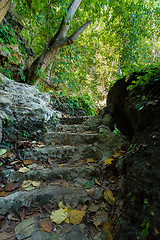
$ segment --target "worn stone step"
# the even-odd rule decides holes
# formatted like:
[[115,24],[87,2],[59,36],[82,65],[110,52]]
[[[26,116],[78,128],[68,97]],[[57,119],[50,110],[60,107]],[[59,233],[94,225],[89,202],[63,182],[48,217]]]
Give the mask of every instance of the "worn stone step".
[[21,160],[32,159],[32,160],[41,162],[48,161],[49,158],[52,162],[52,160],[56,160],[57,164],[65,162],[76,162],[83,158],[86,159],[91,157],[99,161],[102,159],[102,154],[101,149],[100,149],[96,146],[90,144],[88,145],[68,146],[47,146],[40,148],[37,147],[32,149],[33,148],[22,149],[24,150],[19,150],[18,155]]
[[[38,181],[42,180],[46,182],[53,182],[61,179],[64,180],[64,179],[67,181],[76,182],[78,178],[85,179],[86,177],[86,179],[94,177],[100,176],[100,172],[96,167],[96,170],[94,166],[88,165],[82,162],[84,164],[82,165],[76,164],[72,164],[72,166],[67,164],[60,166],[61,167],[56,166],[49,168],[41,167],[35,168],[24,174],[23,173],[24,180],[29,179],[34,181]],[[82,181],[81,183],[81,187],[86,183]]]
[[78,124],[71,125],[61,124],[57,126],[55,130],[61,132],[59,131],[64,132],[68,132],[66,131],[75,132],[84,132],[89,131],[89,126],[80,124],[76,125]]
[[77,162],[81,157],[81,153],[79,148],[74,146],[54,146],[50,145],[52,146],[45,146],[41,148],[36,147],[34,148],[28,148],[21,150],[19,150],[19,154],[18,155],[21,160],[30,159],[37,161],[46,161],[49,159],[53,160],[57,160],[57,163],[65,162],[66,161],[70,161],[75,158]]
[[59,202],[62,201],[68,206],[71,206],[75,208],[80,204],[84,204],[92,199],[98,200],[102,198],[103,194],[103,189],[99,187],[95,187],[91,197],[90,197],[85,189],[79,187],[75,187],[71,184],[66,182],[58,182],[57,180],[57,184],[47,184],[38,188],[28,191],[20,190],[13,193],[10,193],[8,196],[4,197],[0,197],[0,214],[15,213],[19,213],[19,209],[22,207],[26,207],[28,210],[32,210],[36,208],[43,207],[41,206],[45,207],[45,203],[46,204],[50,203],[52,206],[52,208],[57,208]]
[[[60,186],[47,185],[47,187],[43,188],[39,188],[29,191],[30,192],[24,191],[18,191],[14,193],[12,193],[6,197],[0,197],[0,214],[5,214],[9,212],[11,214],[12,212],[17,213],[18,213],[20,208],[23,207],[27,207],[28,210],[44,206],[48,203],[52,204],[52,208],[57,208],[58,203],[63,200],[65,204],[68,204],[72,206],[76,207],[80,204],[84,204],[88,201],[92,199],[91,198],[87,193],[86,191],[82,189],[78,189],[72,186],[71,188]],[[101,189],[96,195],[96,188],[95,190],[95,197],[99,199],[102,197],[102,193]]]
[[99,140],[98,135],[98,133],[88,133],[84,132],[82,133],[76,132],[78,133],[66,132],[50,132],[43,135],[43,141],[46,143],[51,143],[49,142],[54,141],[55,144],[60,145],[73,145],[86,144],[90,144],[95,142]]
[[59,119],[59,122],[62,124],[66,124],[70,125],[75,124],[81,124],[88,119],[92,117],[90,116],[82,116],[78,117],[63,117]]

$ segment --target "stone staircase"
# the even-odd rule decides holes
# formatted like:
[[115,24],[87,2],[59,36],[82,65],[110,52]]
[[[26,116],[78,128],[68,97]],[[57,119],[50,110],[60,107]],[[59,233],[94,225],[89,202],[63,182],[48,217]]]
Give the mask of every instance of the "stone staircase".
[[[99,144],[99,133],[95,131],[91,131],[90,126],[87,125],[87,121],[88,117],[70,117],[66,118],[61,118],[59,124],[54,131],[48,131],[42,136],[41,140],[42,144],[38,147],[35,142],[31,148],[18,149],[17,155],[22,162],[22,164],[29,170],[23,173],[11,168],[8,179],[12,182],[22,183],[26,180],[38,181],[41,182],[40,186],[30,191],[25,191],[22,187],[12,192],[6,197],[0,197],[0,214],[5,215],[9,214],[19,216],[22,209],[27,209],[28,212],[40,212],[38,220],[35,216],[31,217],[33,221],[38,221],[42,218],[50,216],[51,211],[58,209],[58,203],[61,201],[69,208],[80,210],[85,208],[86,209],[93,204],[98,204],[103,198],[104,187],[99,182],[101,178],[102,181],[101,161],[103,157],[103,152]],[[53,231],[49,233],[40,231],[39,227],[30,232],[23,227],[23,222],[25,223],[26,219],[17,225],[15,232],[10,239],[16,239],[21,240],[25,239],[32,240],[36,239],[41,240],[78,240],[76,239],[83,240],[101,239],[98,229],[92,223],[90,217],[97,213],[86,210],[86,215],[83,222],[77,225],[64,223],[60,225],[53,224],[54,226]],[[25,160],[31,160],[34,162],[29,166],[25,166]],[[92,182],[93,186],[85,187],[88,181]],[[91,163],[87,162],[87,158],[91,158],[95,161]],[[0,239],[5,239],[0,232]]]

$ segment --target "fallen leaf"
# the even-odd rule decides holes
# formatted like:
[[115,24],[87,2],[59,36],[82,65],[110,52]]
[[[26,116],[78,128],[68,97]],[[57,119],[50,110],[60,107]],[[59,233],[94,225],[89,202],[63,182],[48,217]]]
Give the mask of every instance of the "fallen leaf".
[[111,190],[108,190],[104,192],[104,196],[103,196],[106,201],[112,205],[114,205],[115,201],[115,199]]
[[64,206],[63,201],[60,201],[58,204],[59,209],[60,208],[64,208],[63,209],[65,208],[65,204]]
[[5,187],[5,189],[8,193],[9,192],[16,189],[20,187],[21,184],[19,183],[15,183],[12,182],[8,183]]
[[53,228],[53,225],[50,219],[49,218],[45,218],[41,220],[40,221],[40,228],[41,226],[40,230],[43,231],[45,231],[49,233],[51,233]]
[[112,156],[115,158],[119,158],[124,155],[125,152],[123,150],[119,150],[121,151],[115,152]]
[[64,210],[64,209],[61,208],[61,209],[53,211],[52,212],[50,216],[51,221],[55,222],[56,224],[60,224],[61,223],[66,219],[68,215]]
[[109,222],[105,222],[103,225],[102,231],[103,233],[107,233],[107,239],[109,240],[113,240],[113,221],[107,221]]
[[31,184],[35,187],[39,187],[41,183],[41,181],[32,181]]
[[76,225],[80,224],[82,220],[85,215],[86,212],[85,211],[77,210],[71,210],[70,217],[70,222],[75,225]]
[[102,226],[104,223],[105,222],[107,221],[106,217],[102,215],[97,215],[93,217],[93,223],[98,230],[100,230]]
[[1,193],[0,191],[0,197],[4,197],[8,196],[9,192],[2,191]]
[[94,203],[91,203],[91,204],[88,208],[89,211],[92,212],[97,212],[100,207]]
[[19,169],[19,172],[22,173],[28,173],[26,172],[30,171],[30,169],[26,167],[23,167]]
[[33,163],[33,161],[31,160],[26,160],[22,162],[26,165],[29,165]]
[[85,190],[90,197],[93,197],[95,193],[95,189],[93,188],[91,189],[87,189]]
[[92,158],[88,158],[87,161],[87,163],[91,163],[96,161]]
[[22,187],[22,188],[26,188],[31,185],[31,182],[33,181],[29,180],[25,180],[24,182],[23,180]]
[[104,161],[104,165],[108,165],[112,164],[113,158],[109,158]]
[[35,189],[35,187],[31,185],[27,187],[23,190],[28,191],[30,191],[34,189]]
[[0,149],[0,156],[4,155],[7,151],[6,149]]
[[89,180],[85,183],[84,188],[85,189],[90,189],[94,187],[94,180]]

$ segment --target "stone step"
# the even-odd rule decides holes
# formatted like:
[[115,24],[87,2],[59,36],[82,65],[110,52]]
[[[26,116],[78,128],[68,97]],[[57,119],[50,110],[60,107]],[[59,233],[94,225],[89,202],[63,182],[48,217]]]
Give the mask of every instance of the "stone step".
[[85,159],[93,157],[91,158],[93,158],[100,161],[102,158],[102,154],[100,149],[96,146],[90,144],[88,145],[80,145],[76,147],[77,146],[47,146],[40,148],[37,147],[32,149],[33,148],[22,149],[24,150],[19,150],[18,155],[18,156],[21,160],[32,159],[32,160],[41,162],[48,161],[49,158],[51,161],[55,161],[56,160],[58,164],[66,162],[76,162],[83,158]]
[[30,191],[26,191],[22,188],[20,188],[15,192],[11,192],[8,196],[4,197],[0,197],[0,214],[5,214],[11,212],[17,213],[22,206],[27,208],[28,210],[43,206],[49,202],[53,207],[57,208],[58,203],[63,200],[65,204],[76,207],[80,204],[83,204],[91,199],[84,187],[88,180],[92,179],[94,185],[94,191],[92,195],[92,199],[99,200],[103,195],[103,188],[96,186],[96,182],[93,180],[97,177],[100,177],[100,170],[91,165],[84,164],[83,165],[73,164],[71,166],[67,165],[56,167],[48,168],[42,167],[35,167],[26,173],[19,173],[18,171],[13,174],[13,179],[10,179],[11,181],[16,180],[23,182],[24,180],[41,181],[40,186]]
[[30,159],[42,162],[42,161],[46,161],[49,159],[53,160],[57,160],[57,163],[59,163],[67,161],[71,161],[75,158],[77,162],[81,157],[81,154],[78,148],[79,147],[69,146],[54,146],[50,145],[52,146],[47,146],[40,148],[36,147],[32,149],[28,148],[23,150],[19,150],[19,157],[21,160]]
[[82,133],[76,132],[78,133],[68,132],[51,132],[43,135],[43,137],[42,141],[46,143],[49,143],[53,140],[56,145],[76,145],[74,146],[81,144],[90,144],[95,142],[99,140],[98,135],[98,133]]
[[76,125],[77,124],[71,125],[61,124],[57,126],[55,130],[59,132],[68,132],[66,131],[75,132],[84,132],[89,131],[89,126],[80,124]]
[[22,190],[12,193],[5,197],[0,197],[0,214],[15,213],[19,213],[19,209],[26,206],[27,210],[31,210],[36,209],[40,207],[45,207],[45,204],[51,203],[50,204],[54,210],[54,208],[56,209],[60,201],[63,201],[66,205],[71,206],[75,208],[80,204],[84,204],[92,199],[94,199],[98,200],[102,198],[103,194],[103,189],[102,189],[98,187],[94,189],[94,194],[91,198],[85,190],[81,188],[75,187],[74,188],[72,184],[65,187],[65,184],[64,186],[58,182],[58,184],[52,185],[47,184],[45,187],[37,188],[30,191],[24,191]]
[[79,117],[63,117],[59,119],[59,122],[62,124],[72,125],[73,124],[81,124],[88,119],[92,117],[90,116],[81,116]]

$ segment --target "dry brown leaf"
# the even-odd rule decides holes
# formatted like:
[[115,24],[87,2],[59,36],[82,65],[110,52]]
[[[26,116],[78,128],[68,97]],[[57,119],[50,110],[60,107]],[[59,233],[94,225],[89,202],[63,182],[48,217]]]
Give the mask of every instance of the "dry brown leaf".
[[33,163],[33,160],[26,160],[22,162],[26,165],[29,165]]
[[104,196],[103,196],[106,201],[112,205],[114,205],[115,201],[115,199],[111,190],[108,190],[104,192]]
[[91,204],[88,208],[89,211],[92,212],[97,212],[100,207],[94,203],[91,203]]
[[101,226],[102,228],[103,223],[107,221],[107,218],[105,216],[101,215],[95,215],[93,218],[93,223],[98,230],[100,230]]
[[12,182],[8,183],[5,187],[5,191],[9,192],[20,187],[21,183],[17,183]]
[[71,210],[70,217],[70,222],[75,225],[76,225],[80,224],[82,220],[85,215],[86,212],[85,211],[77,210]]
[[9,192],[2,191],[1,193],[0,191],[0,197],[4,197],[8,196]]
[[107,233],[107,239],[109,240],[113,240],[113,221],[108,221],[110,222],[105,222],[103,225],[103,232],[106,233]]
[[53,225],[50,219],[49,218],[45,218],[41,220],[40,221],[40,228],[41,226],[40,230],[43,231],[45,231],[49,233],[51,233],[53,228]]

